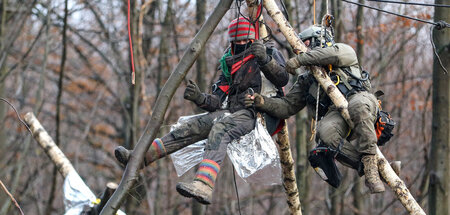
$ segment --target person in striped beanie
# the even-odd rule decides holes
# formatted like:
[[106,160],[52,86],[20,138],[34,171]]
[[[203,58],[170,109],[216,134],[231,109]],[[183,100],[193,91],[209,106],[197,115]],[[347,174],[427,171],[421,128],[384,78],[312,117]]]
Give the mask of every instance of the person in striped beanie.
[[[229,46],[226,50],[224,56],[219,60],[221,74],[218,81],[214,84],[212,94],[202,93],[197,85],[190,80],[184,93],[184,98],[193,102],[208,113],[195,116],[182,123],[178,127],[162,137],[154,140],[148,150],[144,161],[146,165],[181,148],[201,140],[207,139],[204,156],[200,164],[195,177],[192,181],[186,183],[182,182],[178,183],[176,189],[183,196],[193,198],[203,204],[210,204],[212,200],[212,194],[220,167],[226,156],[226,149],[228,144],[253,130],[255,126],[256,114],[253,108],[246,108],[244,102],[245,94],[250,91],[272,97],[282,96],[282,87],[288,83],[289,76],[285,70],[284,59],[280,52],[273,47],[264,45],[258,38],[254,25],[244,18],[232,20],[228,26]],[[131,151],[119,146],[115,151],[115,155],[118,161],[126,165],[129,159]],[[277,127],[268,129],[271,134]]]

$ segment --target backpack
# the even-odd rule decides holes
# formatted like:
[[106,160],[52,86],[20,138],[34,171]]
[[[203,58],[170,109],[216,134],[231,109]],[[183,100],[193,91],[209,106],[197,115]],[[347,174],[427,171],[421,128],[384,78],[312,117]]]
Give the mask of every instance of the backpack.
[[375,129],[378,141],[377,140],[377,145],[380,146],[386,145],[384,144],[389,141],[394,134],[392,133],[395,126],[395,122],[391,117],[389,113],[385,111],[379,109],[377,112],[377,119],[375,123]]

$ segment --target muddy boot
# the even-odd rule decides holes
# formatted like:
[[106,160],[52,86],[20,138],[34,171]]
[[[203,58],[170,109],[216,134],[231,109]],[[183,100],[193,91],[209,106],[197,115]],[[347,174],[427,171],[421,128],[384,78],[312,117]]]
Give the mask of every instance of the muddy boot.
[[[156,160],[164,156],[165,156],[166,151],[163,143],[161,139],[158,138],[153,141],[144,158],[144,163],[140,166],[141,169],[148,165],[154,156],[155,160]],[[117,160],[121,163],[126,166],[129,160],[132,150],[129,150],[121,146],[115,148],[114,154]]]
[[128,150],[122,146],[119,146],[115,148],[114,153],[116,159],[121,163],[126,166],[128,162],[130,155],[132,151],[133,150]]
[[193,182],[187,183],[181,182],[177,184],[176,189],[181,195],[190,198],[194,198],[199,202],[206,205],[211,204],[212,198],[212,194],[214,186],[215,181],[220,168],[219,164],[211,160],[205,159],[200,163],[200,165],[195,178]]
[[376,155],[366,155],[362,157],[361,161],[364,165],[365,181],[366,186],[370,189],[371,193],[380,193],[385,191],[384,185],[380,179],[378,168]]

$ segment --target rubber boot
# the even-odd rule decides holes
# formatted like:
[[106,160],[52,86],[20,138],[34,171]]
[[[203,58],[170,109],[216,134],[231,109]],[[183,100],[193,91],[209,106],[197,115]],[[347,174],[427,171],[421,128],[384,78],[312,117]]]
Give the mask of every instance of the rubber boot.
[[204,159],[200,164],[200,165],[195,178],[192,182],[187,183],[183,182],[179,182],[176,187],[176,190],[183,196],[196,199],[200,203],[207,205],[211,204],[212,198],[212,194],[214,187],[215,182],[217,175],[220,170],[219,164],[212,160]]
[[362,157],[361,161],[364,165],[365,181],[366,186],[370,189],[371,193],[380,193],[385,191],[384,185],[380,179],[378,168],[376,155],[366,155]]
[[[160,158],[164,156],[165,154],[165,150],[164,145],[161,139],[157,138],[152,143],[144,158],[144,162],[142,166],[141,164],[141,169],[148,165],[151,160],[152,156],[157,158],[155,160]],[[115,148],[114,154],[117,160],[121,163],[126,166],[129,160],[130,156],[133,151],[134,150],[129,150],[121,146]]]

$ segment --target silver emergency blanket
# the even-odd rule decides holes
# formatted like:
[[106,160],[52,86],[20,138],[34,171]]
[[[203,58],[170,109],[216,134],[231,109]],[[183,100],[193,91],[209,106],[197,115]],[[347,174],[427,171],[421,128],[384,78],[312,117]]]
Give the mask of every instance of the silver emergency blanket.
[[[249,182],[267,185],[274,185],[281,184],[281,169],[278,151],[271,137],[258,118],[255,129],[248,134],[229,144],[227,148],[227,153],[234,166],[237,173],[244,181]],[[204,150],[207,140],[202,140],[177,151],[171,155],[171,158],[176,170],[178,177],[182,176],[183,174],[203,160]],[[175,129],[187,120],[198,115],[180,117],[177,123],[171,127],[171,130]],[[228,112],[223,115],[215,119],[215,121],[231,115]]]
[[[66,177],[64,181],[63,187],[64,195],[65,215],[79,215],[83,212],[83,208],[87,205],[92,208],[97,199],[93,192],[90,190],[78,174],[77,172],[71,171]],[[126,214],[119,210],[117,213],[119,215],[124,215]]]
[[[186,173],[190,169],[199,163],[200,163],[203,158],[204,150],[207,140],[202,140],[190,145],[183,148],[171,154],[171,158],[178,176],[179,177]],[[172,125],[170,131],[172,131],[177,128],[189,119],[206,114],[207,113],[202,113],[204,114],[200,114],[188,116],[184,116],[180,117],[176,124]]]
[[248,183],[256,183],[266,185],[276,185],[281,184],[281,171],[280,160],[277,148],[272,138],[262,124],[260,119],[258,116],[255,128],[249,134],[242,136],[239,140],[235,140],[230,143],[227,148],[227,153],[235,168],[235,170],[242,179]]

